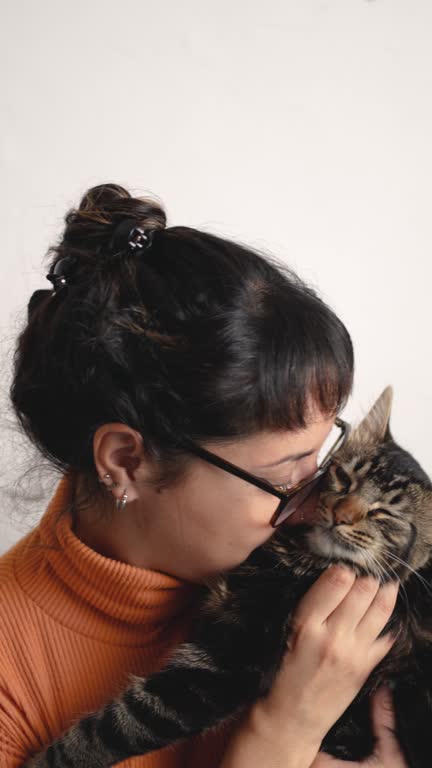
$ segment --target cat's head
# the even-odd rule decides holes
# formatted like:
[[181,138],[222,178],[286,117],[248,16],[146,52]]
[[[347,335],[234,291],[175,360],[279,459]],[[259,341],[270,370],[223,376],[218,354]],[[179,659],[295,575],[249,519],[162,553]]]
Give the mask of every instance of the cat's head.
[[317,522],[305,535],[306,546],[311,556],[329,562],[344,562],[360,573],[371,573],[384,581],[395,577],[395,571],[404,581],[412,570],[424,566],[432,558],[432,486],[429,479],[416,460],[393,440],[389,425],[393,391],[389,386],[384,391],[360,425],[352,430],[345,444],[338,452],[324,480],[316,516]]

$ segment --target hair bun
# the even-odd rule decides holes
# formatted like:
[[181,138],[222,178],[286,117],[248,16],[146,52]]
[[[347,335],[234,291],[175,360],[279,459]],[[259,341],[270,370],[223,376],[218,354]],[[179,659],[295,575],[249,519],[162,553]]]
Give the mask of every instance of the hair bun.
[[[48,253],[54,255],[50,267],[52,271],[57,262],[65,256],[74,256],[79,264],[92,266],[95,260],[112,253],[111,245],[119,225],[122,232],[129,225],[125,222],[130,222],[129,233],[135,226],[136,230],[132,238],[131,248],[145,248],[150,240],[148,230],[153,231],[165,229],[167,220],[165,211],[160,202],[151,198],[139,197],[132,197],[128,190],[116,184],[109,183],[90,188],[81,199],[78,207],[70,209],[65,216],[65,229],[59,244],[50,248]],[[130,245],[127,233],[119,251]]]
[[141,197],[133,197],[125,188],[115,184],[105,184],[90,188],[81,199],[78,209],[72,210],[66,218],[68,225],[78,220],[98,223],[107,225],[116,226],[126,218],[135,220],[136,225],[146,229],[162,229],[166,227],[166,214],[161,204],[149,198]]
[[102,212],[104,211],[109,212],[111,205],[121,199],[127,198],[131,198],[130,193],[124,188],[119,185],[108,183],[90,188],[83,196],[78,206],[78,210],[83,212],[97,208]]

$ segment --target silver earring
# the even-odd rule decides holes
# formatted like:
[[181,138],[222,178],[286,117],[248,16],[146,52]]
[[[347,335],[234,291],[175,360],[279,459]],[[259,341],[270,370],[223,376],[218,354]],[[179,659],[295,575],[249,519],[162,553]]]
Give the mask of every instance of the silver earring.
[[121,512],[125,509],[127,503],[127,499],[128,497],[126,493],[127,488],[125,488],[122,496],[121,499],[116,499],[116,509]]
[[112,488],[116,487],[120,484],[116,482],[112,482],[110,486],[104,483],[105,478],[106,479],[111,479],[111,475],[107,472],[103,477],[103,479],[99,478],[99,483],[100,483],[104,484],[107,489],[107,490],[111,491],[113,489]]

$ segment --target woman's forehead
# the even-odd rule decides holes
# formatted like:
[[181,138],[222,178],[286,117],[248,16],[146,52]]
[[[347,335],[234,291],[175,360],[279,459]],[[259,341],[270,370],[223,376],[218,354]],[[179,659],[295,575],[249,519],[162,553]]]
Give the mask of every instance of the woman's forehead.
[[316,418],[308,423],[304,429],[294,430],[263,431],[239,441],[227,444],[218,452],[233,463],[237,463],[241,466],[260,467],[278,462],[288,456],[318,451],[334,424],[335,417],[316,413]]

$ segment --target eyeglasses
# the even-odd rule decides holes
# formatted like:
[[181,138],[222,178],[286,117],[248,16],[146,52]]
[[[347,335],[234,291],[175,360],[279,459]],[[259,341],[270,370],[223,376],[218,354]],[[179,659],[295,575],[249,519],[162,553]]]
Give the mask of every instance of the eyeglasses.
[[351,428],[349,424],[341,419],[335,418],[335,424],[341,431],[334,443],[321,461],[317,471],[292,487],[287,491],[279,490],[284,486],[274,485],[246,471],[226,460],[190,441],[184,444],[184,448],[209,463],[220,468],[225,471],[240,478],[253,485],[277,497],[280,501],[270,521],[271,526],[276,528],[290,516],[303,504],[320,482],[330,465],[334,455],[344,444]]

